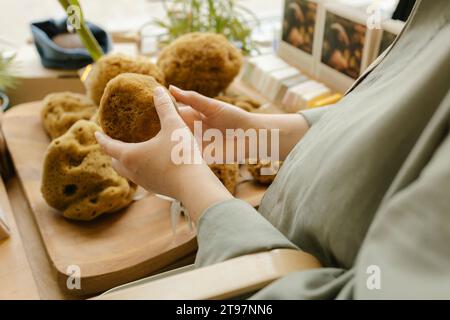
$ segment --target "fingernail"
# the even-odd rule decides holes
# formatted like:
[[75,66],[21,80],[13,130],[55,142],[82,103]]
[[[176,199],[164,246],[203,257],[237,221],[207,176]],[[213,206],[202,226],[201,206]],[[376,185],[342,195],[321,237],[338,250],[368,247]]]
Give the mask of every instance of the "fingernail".
[[181,93],[184,91],[179,88],[173,85],[169,85],[169,89],[172,90],[174,90],[180,93]]
[[164,89],[160,86],[159,85],[156,89],[155,87],[154,94],[156,96],[160,96],[164,94],[165,93]]

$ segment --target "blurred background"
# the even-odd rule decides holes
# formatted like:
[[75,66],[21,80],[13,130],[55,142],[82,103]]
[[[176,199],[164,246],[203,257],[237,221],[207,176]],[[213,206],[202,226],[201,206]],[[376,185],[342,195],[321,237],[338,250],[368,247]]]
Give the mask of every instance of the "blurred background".
[[[165,12],[162,0],[79,0],[82,6],[87,19],[114,33],[137,30],[154,18],[160,18],[164,16]],[[16,46],[20,46],[31,39],[29,24],[32,21],[51,18],[63,17],[64,13],[57,0],[0,0],[0,40],[7,41]],[[261,21],[260,28],[254,29],[255,37],[273,37],[275,32],[280,29],[283,1],[277,0],[237,0],[256,15]],[[399,0],[335,0],[364,10],[372,3],[377,2],[387,15],[392,14]],[[166,1],[169,5],[172,1]]]
[[[160,49],[183,34],[196,31],[222,33],[247,56],[275,54],[281,43],[284,1],[274,0],[188,0],[79,0],[86,20],[95,24],[108,33],[114,45],[103,48],[105,52],[113,51],[133,55],[146,55],[155,59]],[[47,50],[54,51],[53,47],[36,32],[36,21],[40,25],[47,24],[54,19],[63,23],[66,13],[58,0],[0,0],[0,93],[8,103],[1,106],[4,110],[12,105],[42,98],[50,90],[62,90],[69,87],[75,92],[82,92],[83,88],[76,70],[87,65],[90,61],[84,62],[78,66],[50,66],[40,61],[32,36],[30,24],[34,23],[34,42],[39,36],[39,53],[42,59],[43,45]],[[335,0],[333,1],[361,11],[363,16],[369,14],[368,10],[375,5],[382,17],[389,19],[400,2],[413,0]],[[77,36],[66,37],[67,43],[57,43],[61,47],[72,48],[83,47]],[[46,31],[53,30],[55,25]]]

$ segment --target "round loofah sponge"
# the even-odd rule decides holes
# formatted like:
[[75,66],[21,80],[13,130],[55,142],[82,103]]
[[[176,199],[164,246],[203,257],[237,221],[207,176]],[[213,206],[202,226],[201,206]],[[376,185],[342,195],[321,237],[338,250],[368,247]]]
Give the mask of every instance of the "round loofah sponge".
[[237,180],[239,176],[239,166],[236,162],[236,164],[210,164],[209,167],[231,194],[234,194],[237,183]]
[[[248,170],[251,174],[255,181],[262,184],[271,184],[274,180],[276,176],[276,173],[275,173],[271,175],[261,175],[261,169],[264,168],[270,168],[271,163],[269,162],[261,162],[261,161],[254,164],[247,163],[246,166]],[[282,164],[282,161],[278,161],[273,165],[274,169],[278,169]]]
[[116,77],[108,83],[101,101],[97,120],[105,133],[111,137],[126,142],[142,142],[153,138],[161,129],[159,118],[156,111],[153,99],[153,92],[156,87],[161,86],[153,77],[137,74],[125,73]]
[[236,48],[222,35],[211,33],[193,33],[182,36],[163,49],[158,59],[157,64],[165,75],[166,82],[186,90],[193,90],[210,97],[214,97],[229,86],[229,85],[238,74],[242,64],[242,57],[240,51]]
[[76,122],[83,119],[86,120],[90,119],[95,113],[97,109],[96,105],[88,98],[84,95],[68,92],[60,92],[58,93],[53,93],[46,96],[43,101],[43,107],[41,113],[41,117],[44,128],[51,138],[54,139],[62,135]]
[[147,75],[154,77],[156,81],[165,86],[165,81],[164,76],[160,69],[146,57],[138,56],[134,57],[121,54],[109,54],[111,55],[106,55],[101,58],[95,63],[86,80],[85,84],[88,96],[98,105],[99,104],[105,88],[108,82],[119,74],[126,73],[135,73]]
[[94,133],[100,129],[95,123],[81,119],[73,125],[66,134],[51,142],[47,150],[44,163],[41,191],[46,202],[52,207],[61,211],[66,218],[78,220],[91,220],[103,214],[117,211],[131,203],[135,188],[128,180],[118,175],[111,165],[111,158],[103,153],[96,141]]

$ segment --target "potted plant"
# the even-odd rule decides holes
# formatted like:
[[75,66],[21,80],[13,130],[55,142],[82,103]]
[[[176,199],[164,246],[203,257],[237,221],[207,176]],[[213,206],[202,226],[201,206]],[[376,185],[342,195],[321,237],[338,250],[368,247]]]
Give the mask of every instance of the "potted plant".
[[172,0],[170,8],[165,0],[162,1],[166,12],[166,17],[163,19],[155,19],[151,23],[165,30],[165,34],[160,40],[161,46],[169,43],[184,34],[194,32],[211,32],[223,34],[230,41],[242,50],[244,54],[248,54],[253,50],[257,50],[255,43],[251,37],[252,29],[259,24],[257,17],[248,9],[240,4],[235,0],[193,0],[189,1],[179,0]]
[[9,103],[9,99],[5,92],[8,89],[14,88],[17,83],[17,79],[14,75],[14,64],[13,66],[15,56],[13,53],[9,54],[5,52],[0,52],[0,108],[4,111],[8,109],[10,105]]
[[41,58],[41,62],[44,67],[49,68],[74,70],[82,68],[91,63],[96,61],[106,52],[110,51],[112,46],[110,36],[103,29],[96,25],[85,21],[82,9],[79,4],[78,0],[59,0],[60,4],[66,13],[66,17],[61,19],[49,19],[32,22],[30,25],[35,46]]

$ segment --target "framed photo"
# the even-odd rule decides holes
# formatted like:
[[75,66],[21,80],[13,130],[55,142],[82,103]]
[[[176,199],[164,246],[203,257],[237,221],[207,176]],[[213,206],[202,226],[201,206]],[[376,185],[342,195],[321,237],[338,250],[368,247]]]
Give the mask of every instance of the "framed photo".
[[382,31],[377,34],[377,38],[375,47],[373,51],[373,55],[371,60],[373,61],[387,49],[395,40],[402,30],[405,24],[403,21],[397,20],[387,20],[383,21],[381,25]]
[[315,61],[314,56],[319,49],[317,41],[319,35],[318,28],[321,19],[320,14],[321,0],[285,0],[282,30],[282,40],[279,47],[278,55],[284,59],[289,63],[299,68],[306,73],[313,74],[315,66]]
[[365,12],[357,9],[340,4],[327,3],[322,6],[323,24],[321,25],[320,48],[319,53],[316,57],[318,60],[315,74],[317,78],[325,82],[331,87],[341,92],[345,92],[369,65],[374,47],[375,35],[381,31],[377,30],[370,30],[366,25],[368,17]]

